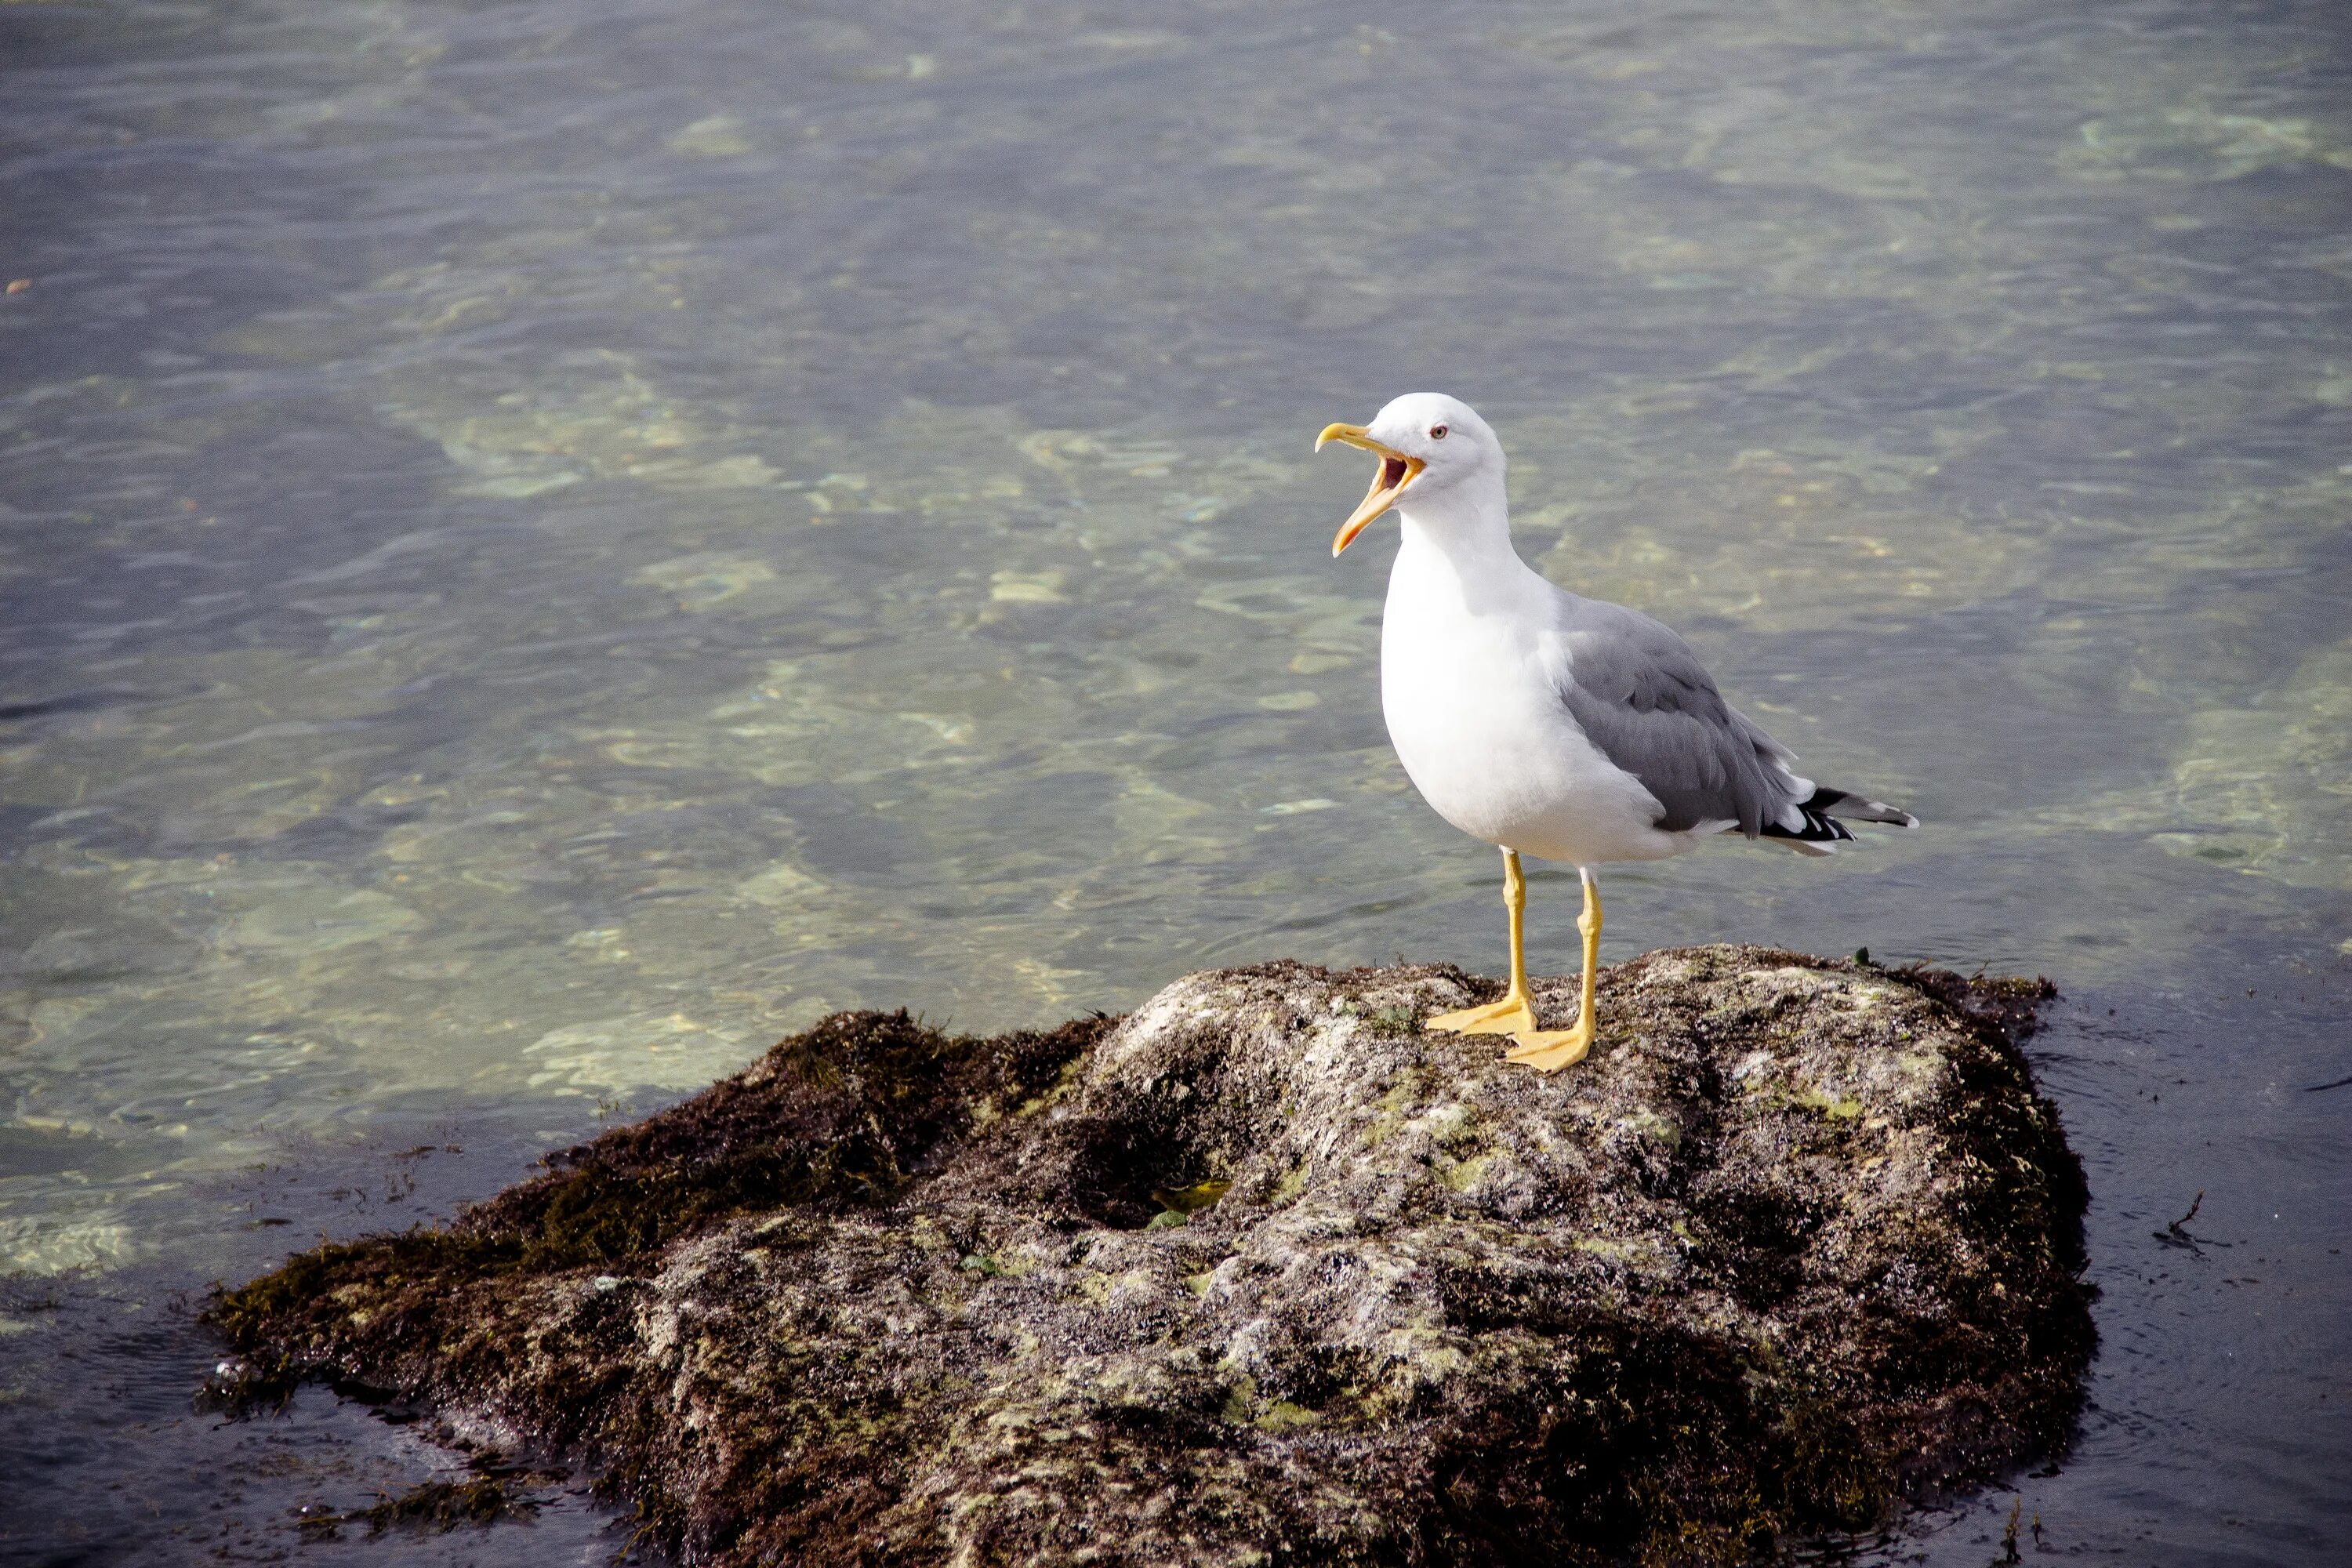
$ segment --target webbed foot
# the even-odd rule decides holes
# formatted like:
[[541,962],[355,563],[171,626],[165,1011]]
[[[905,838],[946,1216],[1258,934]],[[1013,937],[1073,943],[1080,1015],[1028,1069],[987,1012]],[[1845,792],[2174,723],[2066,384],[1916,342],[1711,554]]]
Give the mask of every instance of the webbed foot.
[[1584,1059],[1594,1039],[1594,1028],[1589,1018],[1580,1018],[1569,1030],[1546,1032],[1531,1030],[1514,1032],[1514,1047],[1506,1053],[1506,1059],[1548,1073],[1564,1068]]

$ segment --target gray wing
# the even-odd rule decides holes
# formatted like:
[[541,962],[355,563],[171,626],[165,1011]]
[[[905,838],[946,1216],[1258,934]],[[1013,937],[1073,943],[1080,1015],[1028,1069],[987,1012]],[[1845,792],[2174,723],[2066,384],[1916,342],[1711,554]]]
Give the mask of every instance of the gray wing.
[[1794,756],[1725,700],[1694,651],[1671,629],[1638,611],[1560,593],[1554,628],[1564,660],[1554,677],[1563,703],[1591,743],[1617,766],[1636,777],[1664,807],[1658,827],[1681,832],[1706,821],[1732,822],[1750,839],[1780,822],[1811,785],[1791,776],[1786,765]]

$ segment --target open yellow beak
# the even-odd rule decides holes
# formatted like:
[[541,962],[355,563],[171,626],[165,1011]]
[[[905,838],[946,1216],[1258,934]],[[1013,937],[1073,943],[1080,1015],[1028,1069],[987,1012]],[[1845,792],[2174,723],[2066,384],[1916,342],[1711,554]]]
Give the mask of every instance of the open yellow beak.
[[1363,426],[1335,423],[1325,427],[1316,441],[1317,451],[1334,440],[1374,453],[1382,459],[1367,496],[1339,529],[1331,546],[1334,558],[1340,554],[1367,525],[1394,505],[1399,497],[1426,466],[1423,460],[1399,452],[1370,437]]

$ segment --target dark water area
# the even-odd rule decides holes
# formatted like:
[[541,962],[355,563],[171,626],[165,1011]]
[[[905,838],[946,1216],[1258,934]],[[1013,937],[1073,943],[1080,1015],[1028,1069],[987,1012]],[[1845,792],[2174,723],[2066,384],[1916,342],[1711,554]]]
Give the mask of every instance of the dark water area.
[[[676,1100],[833,1009],[903,1005],[977,1031],[1131,1007],[1188,969],[1262,959],[1502,963],[1492,856],[1426,811],[1389,752],[1375,693],[1385,528],[1334,563],[1327,545],[1365,476],[1310,439],[1409,389],[1476,403],[1509,447],[1519,548],[1558,583],[1660,615],[1809,766],[1918,811],[1927,828],[1821,864],[1739,846],[1607,871],[1606,958],[1718,938],[2050,975],[2064,996],[2030,1051],[2088,1168],[2100,1344],[2078,1445],[2053,1465],[1828,1556],[1977,1567],[2003,1550],[2136,1564],[2337,1563],[2352,1512],[2352,20],[2335,4],[1193,5],[34,4],[0,2],[1,274],[0,460],[0,1563],[602,1563],[629,1534],[572,1482],[538,1482],[536,1517],[442,1536],[304,1526],[460,1465],[387,1415],[310,1389],[284,1416],[229,1424],[189,1400],[218,1353],[190,1304],[313,1240],[450,1214],[609,1120]],[[1535,965],[1573,964],[1574,872],[1534,874]]]

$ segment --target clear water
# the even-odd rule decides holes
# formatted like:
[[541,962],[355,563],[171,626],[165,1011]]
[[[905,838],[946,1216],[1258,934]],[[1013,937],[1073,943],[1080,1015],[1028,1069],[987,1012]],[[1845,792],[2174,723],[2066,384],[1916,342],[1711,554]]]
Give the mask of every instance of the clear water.
[[[2052,974],[2069,997],[2033,1051],[2090,1169],[2102,1347],[2079,1446],[2062,1466],[1862,1547],[1864,1561],[1982,1563],[2016,1504],[2023,1546],[2124,1563],[2331,1563],[2352,1525],[2351,1163],[2352,1030],[2352,24],[2337,4],[1718,1],[1690,5],[757,5],[749,0],[226,0],[208,5],[0,4],[0,271],[32,285],[0,300],[0,1561],[603,1562],[624,1537],[560,1489],[533,1525],[302,1547],[292,1509],[355,1507],[452,1463],[404,1430],[314,1391],[285,1420],[223,1426],[186,1403],[215,1352],[184,1302],[318,1236],[407,1223],[497,1189],[541,1150],[683,1095],[830,1009],[904,1005],[975,1030],[1130,1006],[1186,969],[1263,958],[1501,962],[1495,863],[1417,803],[1384,744],[1374,686],[1386,528],[1335,564],[1327,542],[1365,480],[1360,457],[1308,456],[1312,432],[1416,387],[1468,396],[1508,441],[1521,547],[1559,581],[1663,615],[1813,768],[1912,805],[1929,827],[1824,864],[1736,847],[1609,875],[1608,956],[1717,938]],[[1571,963],[1572,872],[1536,885],[1542,966]],[[2195,1251],[2156,1239],[2202,1190]]]

